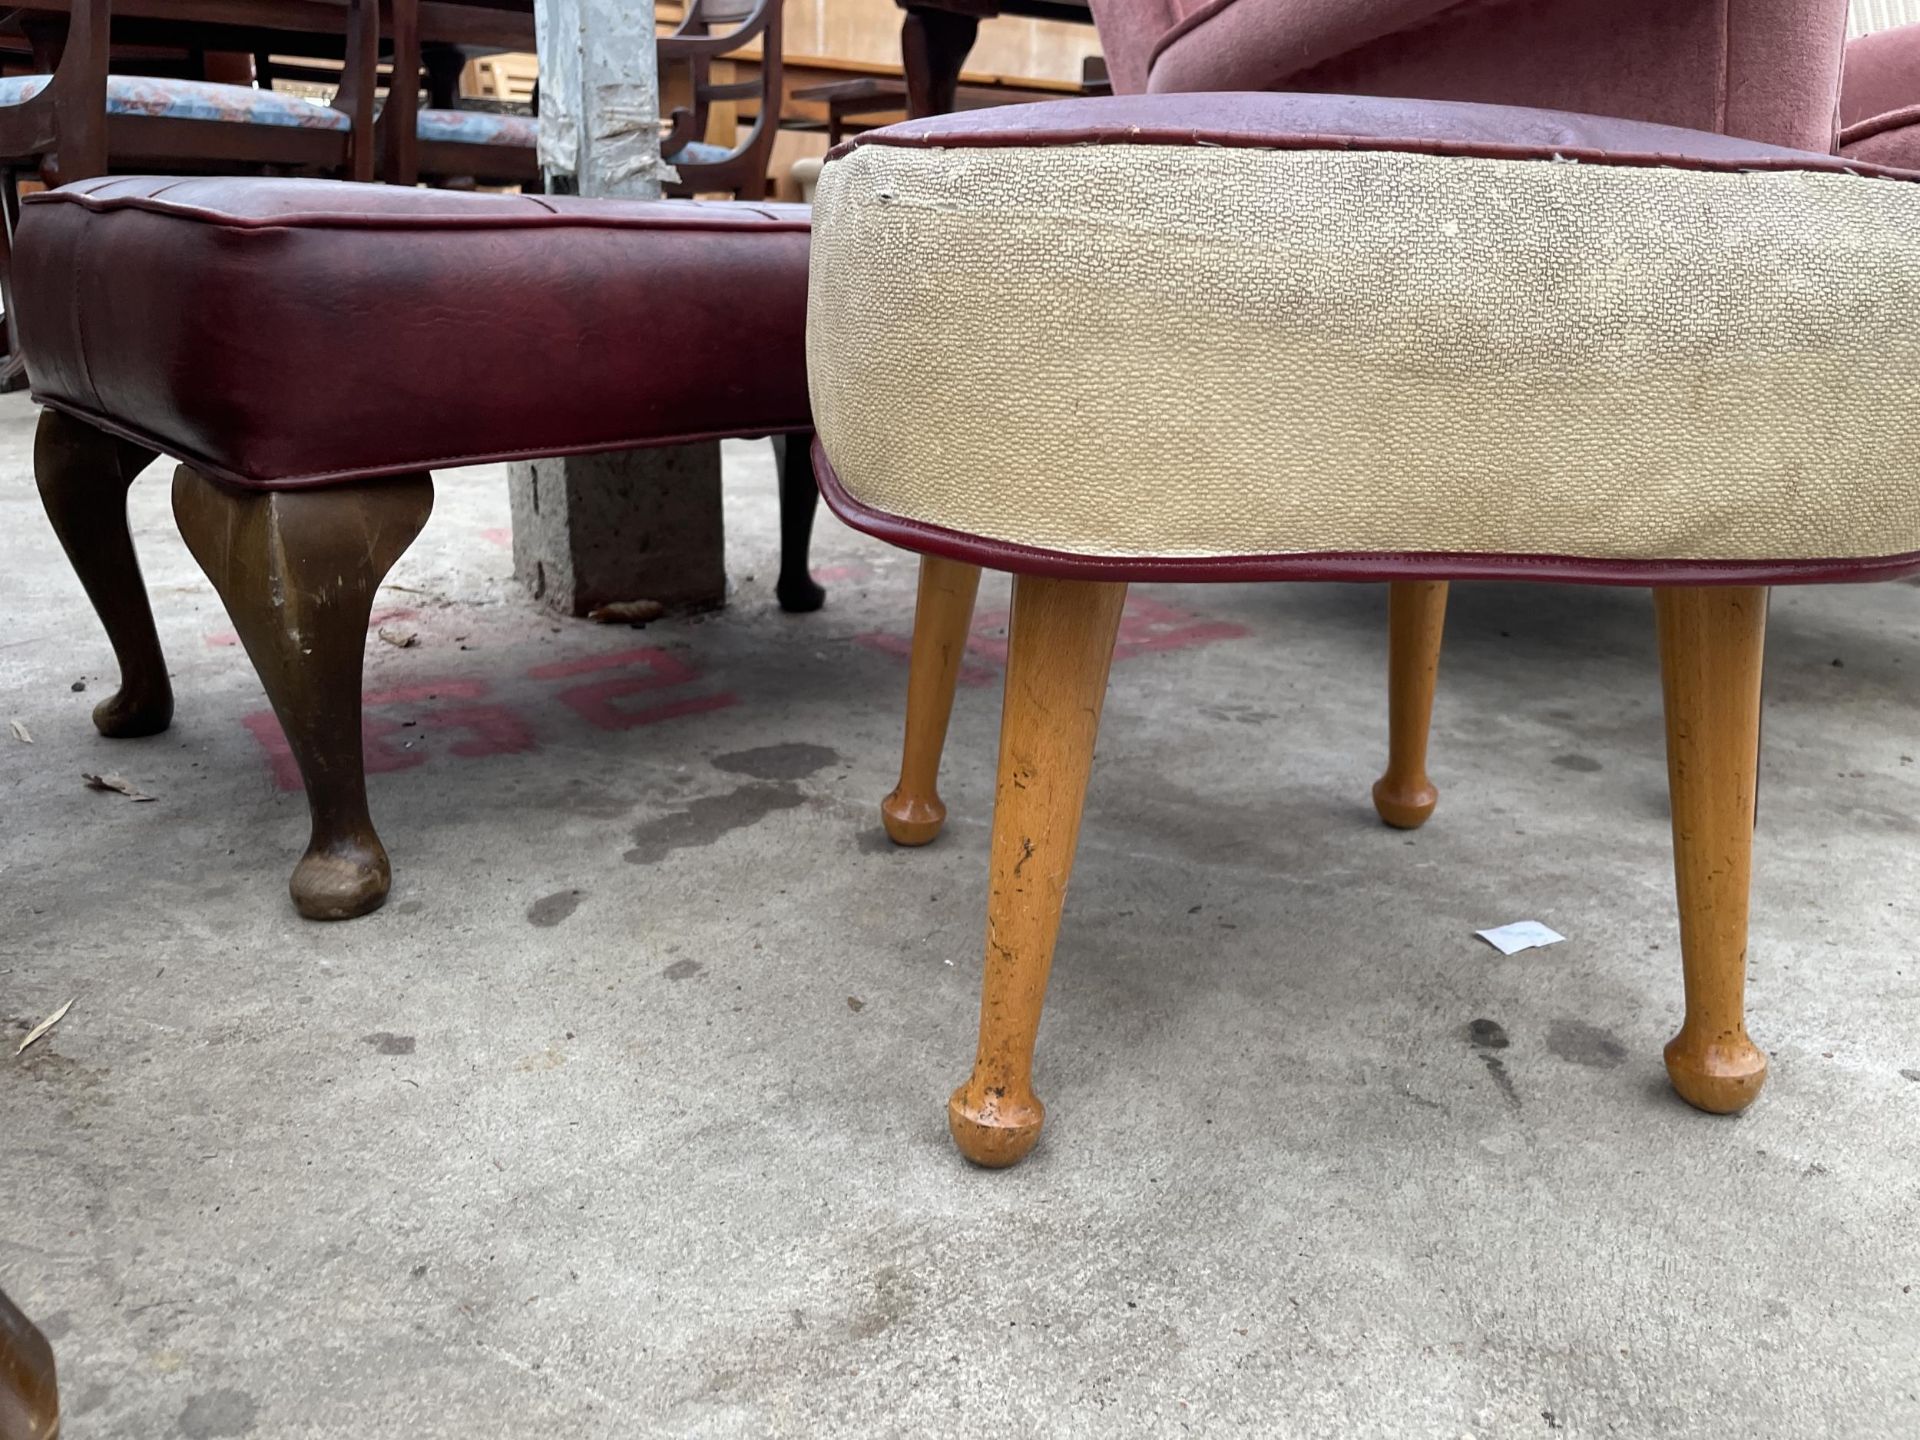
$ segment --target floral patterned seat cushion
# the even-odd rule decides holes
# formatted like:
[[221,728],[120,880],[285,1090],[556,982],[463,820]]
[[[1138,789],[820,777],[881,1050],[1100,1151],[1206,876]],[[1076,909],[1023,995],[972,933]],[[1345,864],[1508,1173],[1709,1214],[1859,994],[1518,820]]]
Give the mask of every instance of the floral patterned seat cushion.
[[730,157],[734,152],[728,147],[701,141],[690,141],[667,159],[670,164],[708,164],[720,162]]
[[[350,118],[344,113],[304,97],[246,86],[148,76],[109,76],[106,111],[110,114],[259,124],[345,132],[351,128]],[[40,94],[53,78],[45,73],[0,78],[0,105],[20,104]]]

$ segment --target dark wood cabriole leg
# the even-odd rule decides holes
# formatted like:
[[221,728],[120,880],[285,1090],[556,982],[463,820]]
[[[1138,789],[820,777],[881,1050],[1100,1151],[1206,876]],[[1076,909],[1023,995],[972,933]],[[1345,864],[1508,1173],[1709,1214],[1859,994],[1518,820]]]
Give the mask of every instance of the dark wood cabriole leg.
[[819,494],[811,459],[812,433],[773,436],[773,445],[779,472],[779,500],[781,531],[781,553],[776,595],[782,609],[792,613],[807,613],[821,608],[827,592],[812,579],[809,566],[810,543]]
[[1764,1083],[1768,1059],[1747,1035],[1744,1010],[1752,840],[1755,817],[1763,651],[1768,592],[1763,586],[1655,589],[1656,617],[1662,663],[1673,837],[1685,994],[1685,1015],[1681,1029],[1664,1050],[1674,1089],[1692,1105],[1717,1114],[1741,1111],[1756,1099]]
[[390,862],[369,817],[364,779],[361,691],[366,634],[374,594],[385,574],[418,534],[432,509],[432,485],[426,473],[304,491],[243,491],[220,485],[183,464],[176,472],[173,495],[176,518],[188,546],[216,588],[267,692],[305,783],[312,824],[310,844],[293,873],[290,888],[297,910],[312,920],[344,919],[367,913],[383,903],[390,885]]
[[1023,1158],[1038,1140],[1045,1113],[1031,1083],[1034,1047],[1078,834],[1111,658],[1127,587],[1120,583],[1072,581],[1023,576],[1016,579],[991,848],[986,951],[978,1046],[973,1072],[949,1100],[949,1128],[963,1155],[980,1166],[1005,1167]]
[[981,573],[978,566],[931,555],[922,556],[912,645],[900,776],[896,787],[881,804],[885,832],[897,844],[916,847],[931,842],[942,829],[947,811],[937,792],[938,775],[958,678],[964,657]]
[[95,707],[92,719],[103,736],[126,738],[156,734],[168,728],[173,712],[173,696],[151,609],[127,523],[126,494],[132,482],[158,453],[111,435],[61,412],[46,409],[40,416],[35,445],[35,475],[46,513],[107,633],[119,663],[121,682],[118,692]]

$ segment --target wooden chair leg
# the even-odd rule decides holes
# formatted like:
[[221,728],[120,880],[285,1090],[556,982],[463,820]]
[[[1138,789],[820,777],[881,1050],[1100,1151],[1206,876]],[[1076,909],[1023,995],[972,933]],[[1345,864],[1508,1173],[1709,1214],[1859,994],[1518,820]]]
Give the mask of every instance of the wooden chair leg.
[[366,635],[373,597],[382,578],[422,528],[432,508],[431,478],[426,474],[304,491],[240,491],[221,486],[183,464],[175,473],[174,512],[188,546],[215,586],[266,690],[305,782],[312,824],[310,845],[293,872],[290,889],[297,910],[310,919],[346,919],[374,910],[383,902],[390,884],[390,862],[368,816],[362,751],[361,689]]
[[44,1334],[0,1291],[0,1436],[7,1440],[57,1440],[60,1428],[60,1411],[54,1354]]
[[812,579],[809,566],[810,541],[819,494],[811,460],[812,433],[772,437],[779,473],[779,498],[781,533],[781,557],[775,596],[784,612],[806,613],[818,610],[824,602],[826,591]]
[[898,784],[881,804],[884,830],[897,845],[926,845],[940,833],[947,811],[937,792],[937,779],[959,673],[965,654],[980,577],[978,566],[926,554],[921,561],[917,604],[911,654],[902,762]]
[[45,511],[107,633],[118,660],[122,681],[116,693],[96,706],[92,719],[102,735],[124,738],[156,734],[169,727],[174,697],[126,517],[126,494],[132,482],[157,454],[54,410],[41,411],[35,442],[35,473]]
[[1030,1085],[1033,1052],[1065,894],[1072,866],[1111,658],[1127,587],[1123,584],[1020,577],[1015,586],[991,851],[987,938],[978,1048],[972,1075],[949,1100],[949,1127],[964,1156],[982,1166],[1005,1167],[1023,1158],[1038,1140],[1045,1109]]
[[1448,587],[1446,582],[1406,581],[1389,584],[1389,762],[1385,774],[1374,784],[1372,795],[1377,812],[1387,825],[1404,829],[1418,828],[1429,818],[1437,802],[1437,791],[1426,774],[1429,729],[1443,633]]
[[1767,1060],[1745,1031],[1744,1004],[1751,852],[1757,774],[1763,646],[1768,593],[1764,587],[1658,588],[1654,593],[1662,665],[1675,862],[1685,993],[1685,1018],[1680,1031],[1664,1050],[1667,1067],[1676,1091],[1693,1106],[1715,1113],[1734,1113],[1753,1103],[1764,1083]]

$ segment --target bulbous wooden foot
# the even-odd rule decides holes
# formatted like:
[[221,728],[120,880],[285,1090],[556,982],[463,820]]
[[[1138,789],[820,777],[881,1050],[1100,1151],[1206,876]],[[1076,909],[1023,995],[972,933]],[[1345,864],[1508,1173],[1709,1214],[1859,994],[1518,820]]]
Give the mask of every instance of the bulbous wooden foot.
[[126,518],[126,494],[132,482],[157,454],[50,408],[41,412],[35,441],[35,473],[44,508],[113,645],[121,673],[120,689],[95,707],[92,720],[100,733],[113,739],[157,734],[169,726],[175,703]]
[[1005,1167],[1023,1158],[1038,1140],[1045,1114],[1031,1084],[1033,1053],[1068,880],[1070,876],[1114,642],[1126,593],[1126,585],[1023,577],[1016,578],[991,847],[988,923],[979,1036],[972,1076],[949,1100],[949,1127],[964,1156],[982,1166]]
[[1736,1114],[1754,1102],[1764,1085],[1768,1066],[1767,1057],[1743,1031],[1729,1036],[1702,1036],[1685,1026],[1665,1047],[1664,1058],[1675,1091],[1693,1107],[1715,1114]]
[[966,1159],[985,1168],[1007,1168],[1024,1158],[1037,1144],[1045,1118],[1044,1105],[1030,1090],[1021,1095],[993,1091],[970,1079],[953,1093],[948,1106],[948,1123],[953,1139]]
[[316,920],[351,919],[370,912],[383,904],[391,886],[391,867],[387,852],[370,825],[363,833],[331,836],[323,842],[317,834],[292,873],[288,889],[297,911],[305,918]]
[[1373,785],[1372,796],[1376,811],[1387,825],[1403,829],[1418,828],[1431,816],[1439,795],[1426,773],[1429,730],[1443,631],[1448,586],[1445,582],[1392,582],[1389,587],[1389,762],[1385,774]]
[[898,784],[882,803],[882,821],[888,837],[901,846],[924,846],[940,833],[947,811],[937,792],[938,773],[950,719],[954,695],[970,629],[980,576],[979,567],[930,555],[922,557],[911,655],[902,761]]
[[1662,663],[1672,820],[1686,1010],[1681,1030],[1664,1050],[1669,1076],[1682,1099],[1707,1112],[1734,1113],[1754,1102],[1763,1086],[1768,1062],[1745,1029],[1744,1002],[1751,858],[1760,722],[1760,700],[1767,590],[1759,587],[1705,587],[1654,591]]
[[1388,826],[1400,829],[1417,829],[1429,819],[1437,804],[1438,791],[1424,776],[1410,788],[1384,775],[1372,788],[1371,795],[1377,813]]
[[391,866],[368,813],[362,749],[360,689],[371,600],[382,578],[424,525],[432,505],[431,480],[424,474],[303,491],[242,491],[229,489],[182,465],[176,473],[173,496],[176,519],[192,553],[213,582],[262,681],[305,782],[312,825],[310,842],[289,887],[298,913],[315,920],[348,919],[376,909],[388,894]]
[[783,610],[792,613],[807,613],[820,609],[827,593],[811,576],[809,562],[811,535],[819,494],[811,460],[812,433],[772,437],[778,469],[781,528],[780,572],[776,585],[776,599]]

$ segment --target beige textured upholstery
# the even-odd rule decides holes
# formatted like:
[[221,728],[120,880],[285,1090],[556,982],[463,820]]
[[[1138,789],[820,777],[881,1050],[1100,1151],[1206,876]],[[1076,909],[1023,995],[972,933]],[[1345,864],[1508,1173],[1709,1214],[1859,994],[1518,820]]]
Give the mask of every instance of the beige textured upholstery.
[[1011,544],[1097,557],[1211,557],[1340,552],[1431,552],[1698,561],[1880,557],[1920,551],[1920,187],[1841,174],[1755,173],[1398,153],[1131,144],[922,148],[870,143],[828,163],[816,193],[808,358],[816,426],[846,498],[865,511]]

